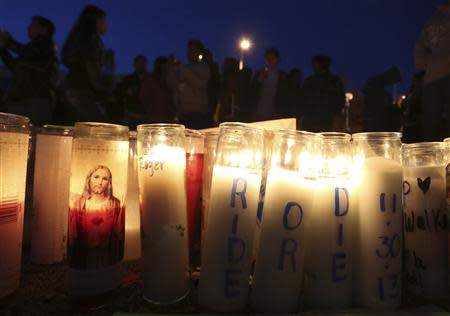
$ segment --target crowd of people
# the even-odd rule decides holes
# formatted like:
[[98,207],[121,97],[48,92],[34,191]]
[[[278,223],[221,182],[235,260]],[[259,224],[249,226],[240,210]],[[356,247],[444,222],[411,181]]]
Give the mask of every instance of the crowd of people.
[[[0,91],[0,111],[29,116],[34,125],[49,124],[70,125],[78,121],[98,121],[125,124],[133,128],[142,123],[178,122],[190,128],[199,129],[214,126],[223,121],[256,121],[296,116],[302,129],[314,132],[325,131],[404,131],[405,141],[438,140],[450,135],[450,1],[442,5],[426,24],[416,45],[415,60],[418,71],[407,96],[396,101],[388,88],[401,81],[400,70],[394,66],[378,75],[369,78],[362,89],[362,96],[349,99],[346,95],[343,81],[331,71],[332,58],[321,54],[312,58],[313,74],[303,80],[301,69],[295,68],[286,73],[280,69],[281,54],[275,46],[265,50],[265,66],[256,71],[246,67],[240,70],[240,61],[233,57],[225,58],[221,70],[212,53],[199,39],[188,40],[186,51],[188,63],[184,65],[173,56],[157,56],[149,72],[147,56],[137,55],[134,59],[134,72],[119,80],[109,69],[114,62],[114,54],[103,46],[102,36],[107,32],[107,16],[101,8],[91,5],[85,7],[66,38],[59,57],[53,38],[56,26],[48,19],[41,16],[32,16],[28,31],[30,42],[24,45],[18,42],[7,32],[0,32],[0,56],[4,63],[14,74],[14,83],[5,91]],[[66,77],[59,81],[60,61],[68,70]],[[342,116],[350,107],[350,124],[342,124]]]

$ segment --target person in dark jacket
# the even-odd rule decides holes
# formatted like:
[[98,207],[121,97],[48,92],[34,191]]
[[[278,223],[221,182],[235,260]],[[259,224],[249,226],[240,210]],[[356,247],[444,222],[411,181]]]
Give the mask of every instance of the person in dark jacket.
[[106,13],[101,9],[93,5],[89,5],[84,8],[65,41],[62,51],[62,62],[69,70],[68,74],[64,83],[64,103],[67,121],[64,123],[69,124],[78,121],[101,121],[106,119],[106,104],[111,103],[109,99],[113,88],[107,75],[102,72],[105,50],[101,37],[106,33],[107,29]]
[[260,70],[256,73],[252,83],[253,101],[252,107],[253,105],[251,120],[256,121],[269,120],[289,116],[291,111],[288,104],[286,89],[286,75],[283,71],[279,70],[280,56],[279,50],[273,47],[267,49],[264,56],[265,58],[266,67]]
[[[27,32],[31,41],[25,45],[20,43],[13,39],[9,33],[5,32],[0,32],[0,56],[4,63],[14,74],[14,82],[12,89],[5,94],[3,105],[6,111],[17,114],[28,116],[33,124],[38,125],[50,123],[54,109],[56,100],[55,94],[58,75],[58,59],[56,46],[52,39],[55,29],[53,23],[47,18],[40,16],[33,16]],[[17,56],[12,56],[11,52]]]
[[419,142],[423,140],[422,128],[421,120],[422,116],[421,110],[422,106],[423,86],[425,72],[419,72],[414,75],[411,86],[407,95],[405,99],[402,103],[403,125],[403,132],[402,141],[405,143],[412,143]]
[[323,132],[332,131],[333,121],[336,115],[340,113],[345,104],[345,93],[342,81],[339,77],[331,73],[330,68],[332,59],[328,56],[319,55],[312,58],[312,64],[314,71],[313,75],[305,79],[301,93],[301,101],[303,109],[302,129],[313,132]]
[[142,105],[139,96],[141,91],[142,83],[151,75],[147,70],[147,59],[144,55],[139,55],[134,58],[134,72],[131,74],[124,77],[118,84],[115,90],[115,94],[120,108],[124,110],[126,124],[133,128],[137,125],[145,123],[145,120],[147,113],[146,109]]
[[391,116],[393,114],[400,115],[399,111],[393,108],[393,96],[386,89],[386,87],[391,86],[401,81],[401,75],[399,69],[394,66],[388,69],[384,72],[368,79],[363,89],[364,98],[363,119],[364,131],[370,132],[391,131],[397,131],[391,125],[396,125],[392,120],[399,120]]

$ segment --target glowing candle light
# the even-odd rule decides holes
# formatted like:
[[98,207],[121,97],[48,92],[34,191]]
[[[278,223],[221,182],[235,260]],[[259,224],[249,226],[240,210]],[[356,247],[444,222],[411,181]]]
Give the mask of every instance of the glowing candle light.
[[417,300],[424,299],[428,301],[442,300],[448,297],[447,273],[448,260],[448,224],[449,220],[447,210],[445,170],[446,164],[445,158],[446,154],[444,143],[436,142],[432,143],[424,143],[403,145],[404,207],[405,265],[406,269],[405,285],[408,292]]
[[138,126],[138,167],[141,210],[141,217],[144,269],[144,286],[143,293],[146,300],[155,303],[169,304],[183,299],[189,292],[189,266],[187,216],[186,181],[186,162],[184,126],[175,124],[150,124]]
[[[311,212],[307,227],[307,241],[305,295],[305,302],[309,307],[320,308],[342,308],[351,306],[352,300],[352,237],[353,232],[351,203],[355,197],[350,181],[350,170],[352,162],[350,135],[343,133],[321,133],[322,139],[320,151],[320,163],[319,174],[314,191],[313,211]],[[327,294],[324,297],[324,290]]]
[[357,232],[354,239],[355,243],[355,253],[353,257],[354,285],[353,290],[355,302],[360,305],[377,309],[395,309],[401,305],[402,282],[402,183],[401,148],[401,133],[393,133],[374,132],[353,134],[354,163],[358,168],[358,199],[355,226]]
[[67,243],[67,214],[69,194],[71,156],[72,152],[72,139],[73,137],[72,128],[53,126],[45,126],[39,130],[36,139],[36,143],[33,194],[33,211],[31,247],[31,260],[36,263],[41,264],[51,264],[61,262],[66,257]]
[[68,266],[66,279],[68,292],[73,296],[82,298],[101,295],[115,289],[120,283],[120,262],[123,258],[125,231],[125,211],[124,202],[127,186],[129,143],[129,134],[128,127],[118,125],[102,123],[76,123],[74,129],[74,136],[72,150],[69,207],[68,232]]
[[246,124],[238,123],[222,123],[220,127],[220,133],[216,155],[216,160],[213,173],[204,248],[199,287],[199,301],[202,306],[217,311],[236,311],[241,309],[246,305],[249,286],[249,279],[252,260],[253,241],[256,222],[256,215],[260,189],[263,160],[263,149],[264,143],[263,130]]
[[310,157],[316,155],[317,135],[309,133],[285,130],[274,132],[271,163],[268,173],[260,237],[260,246],[257,257],[251,297],[251,306],[254,311],[268,313],[297,313],[303,276],[305,245],[305,220],[312,215],[312,180],[315,176]]
[[22,243],[25,189],[29,134],[29,119],[26,117],[0,112],[0,255],[0,299],[12,293],[19,287],[21,264]]

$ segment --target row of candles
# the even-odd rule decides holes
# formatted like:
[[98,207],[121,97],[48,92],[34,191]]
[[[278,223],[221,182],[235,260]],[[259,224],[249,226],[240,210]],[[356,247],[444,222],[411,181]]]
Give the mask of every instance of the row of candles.
[[[82,297],[101,294],[117,287],[120,282],[119,264],[123,257],[134,260],[140,256],[142,242],[144,298],[153,303],[173,303],[185,297],[190,289],[189,253],[192,249],[196,213],[202,195],[203,212],[199,303],[205,308],[221,312],[240,311],[250,302],[252,309],[259,312],[290,313],[297,311],[300,301],[317,308],[342,308],[355,304],[377,309],[392,309],[400,306],[404,288],[417,298],[436,300],[447,298],[448,216],[446,194],[446,170],[447,148],[443,142],[402,145],[399,133],[323,133],[317,134],[292,130],[269,131],[242,123],[222,123],[219,132],[203,134],[175,124],[151,124],[138,126],[136,133],[123,126],[103,123],[77,123],[73,130],[53,127],[45,128],[37,134],[33,208],[32,261],[44,264],[61,262],[67,254],[68,268],[66,278],[68,293]],[[26,169],[28,146],[28,118],[0,113],[0,254],[0,298],[12,292],[19,286]]]

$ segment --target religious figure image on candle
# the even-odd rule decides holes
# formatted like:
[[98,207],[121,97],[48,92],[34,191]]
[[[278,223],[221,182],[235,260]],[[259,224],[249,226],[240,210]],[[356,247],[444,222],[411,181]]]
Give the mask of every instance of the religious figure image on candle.
[[108,266],[120,262],[123,257],[125,228],[124,230],[125,218],[125,209],[120,204],[120,200],[113,196],[112,173],[108,167],[102,165],[98,165],[93,168],[87,174],[83,191],[80,196],[76,197],[69,207],[69,226],[68,257],[69,265],[74,268],[99,268]]

